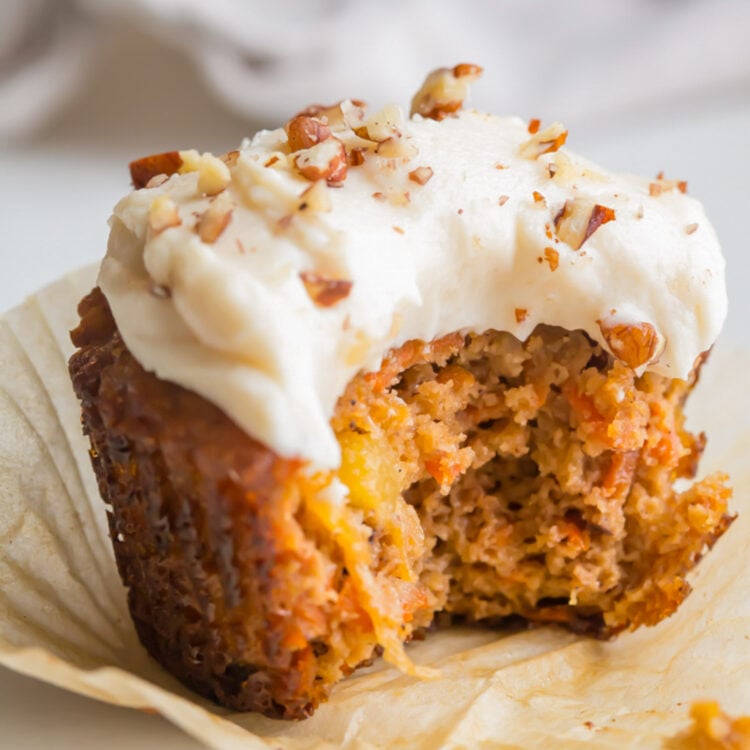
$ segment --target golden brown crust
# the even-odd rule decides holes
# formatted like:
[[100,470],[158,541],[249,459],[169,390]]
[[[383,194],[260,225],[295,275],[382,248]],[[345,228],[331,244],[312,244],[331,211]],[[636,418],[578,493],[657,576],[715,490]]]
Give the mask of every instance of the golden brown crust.
[[[294,497],[284,489],[299,464],[281,459],[242,432],[222,412],[194,394],[145,372],[122,344],[102,294],[97,289],[81,303],[82,322],[72,338],[80,348],[69,363],[74,386],[83,406],[83,425],[92,442],[92,459],[102,496],[110,506],[109,523],[120,575],[128,590],[129,605],[139,637],[153,657],[194,690],[235,710],[254,710],[276,717],[301,718],[312,712],[331,686],[317,674],[316,637],[327,638],[326,611],[322,604],[327,583],[300,541],[294,521]],[[298,588],[284,571],[299,568]]]

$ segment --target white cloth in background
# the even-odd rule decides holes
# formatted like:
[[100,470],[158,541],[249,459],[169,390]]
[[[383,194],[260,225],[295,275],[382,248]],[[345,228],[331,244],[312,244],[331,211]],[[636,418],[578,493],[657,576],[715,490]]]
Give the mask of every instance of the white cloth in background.
[[278,121],[305,103],[364,96],[375,105],[392,100],[406,103],[429,69],[462,61],[482,63],[488,73],[476,88],[475,103],[495,111],[564,119],[569,125],[579,119],[613,117],[642,106],[674,105],[683,97],[713,97],[718,92],[750,92],[750,0],[631,0],[624,2],[576,0],[548,3],[525,0],[381,0],[375,3],[362,0],[49,0],[1,0],[0,5],[0,138],[24,133],[65,103],[95,60],[97,38],[108,24],[133,22],[161,41],[187,50],[217,96],[235,110],[259,120]]

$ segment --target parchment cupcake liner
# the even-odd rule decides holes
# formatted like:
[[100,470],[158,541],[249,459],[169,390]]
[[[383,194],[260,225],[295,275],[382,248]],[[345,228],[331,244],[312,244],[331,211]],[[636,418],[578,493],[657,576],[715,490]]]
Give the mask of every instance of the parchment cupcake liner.
[[135,637],[107,536],[105,514],[89,462],[88,447],[80,431],[79,408],[70,386],[66,362],[72,350],[67,331],[77,323],[76,302],[94,285],[95,269],[88,268],[55,282],[0,319],[0,664],[64,688],[114,704],[157,711],[208,746],[228,750],[277,748],[295,750],[342,747],[352,750],[376,748],[515,748],[519,747],[658,748],[686,724],[689,703],[703,699],[718,700],[729,713],[750,714],[750,522],[750,396],[744,387],[750,367],[750,355],[718,344],[689,408],[691,426],[710,435],[701,474],[719,468],[730,472],[735,490],[732,506],[741,516],[691,578],[695,590],[677,614],[656,627],[624,635],[612,642],[596,642],[550,628],[509,635],[482,629],[458,628],[434,634],[409,648],[413,660],[441,668],[441,679],[420,682],[382,664],[344,680],[311,719],[294,724],[248,714],[232,714],[192,695],[148,657]]

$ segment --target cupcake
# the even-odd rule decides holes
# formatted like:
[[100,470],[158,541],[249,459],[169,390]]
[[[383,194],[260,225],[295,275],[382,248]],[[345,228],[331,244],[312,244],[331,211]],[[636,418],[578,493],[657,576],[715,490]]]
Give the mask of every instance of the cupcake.
[[683,407],[726,315],[724,265],[717,239],[700,206],[678,181],[611,174],[565,148],[565,127],[497,117],[462,107],[467,87],[482,69],[464,64],[430,73],[407,118],[396,105],[372,112],[359,100],[311,107],[220,157],[180,150],[132,162],[133,191],[116,206],[97,286],[82,302],[70,366],[119,568],[138,635],[152,656],[190,688],[230,708],[292,719],[310,715],[338,681],[379,654],[405,672],[427,678],[431,670],[413,665],[403,644],[440,621],[548,623],[603,638],[669,617],[691,590],[685,576],[731,524],[727,478],[719,473],[693,483],[706,436],[685,429]]

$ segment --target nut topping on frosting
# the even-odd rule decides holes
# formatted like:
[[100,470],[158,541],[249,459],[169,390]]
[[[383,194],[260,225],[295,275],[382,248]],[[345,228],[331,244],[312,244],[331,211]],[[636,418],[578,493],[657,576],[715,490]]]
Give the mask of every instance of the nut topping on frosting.
[[654,326],[649,323],[643,322],[634,324],[610,323],[599,321],[599,327],[613,355],[620,359],[633,369],[637,369],[650,362],[654,357],[659,341],[659,336]]
[[221,158],[207,152],[202,154],[192,149],[178,152],[181,162],[178,171],[179,175],[198,171],[197,190],[199,194],[210,197],[219,194],[229,185],[231,178],[230,166],[237,158],[230,156],[231,152]]
[[559,252],[553,248],[548,246],[544,250],[544,258],[548,263],[550,270],[554,271],[558,268],[559,264]]
[[295,116],[302,116],[316,118],[334,130],[340,130],[359,125],[364,117],[365,102],[356,99],[352,100],[344,100],[332,105],[310,105]]
[[568,244],[575,250],[579,250],[582,246],[601,225],[615,219],[615,211],[610,208],[581,199],[576,198],[567,201],[555,217],[554,222],[557,237]]
[[201,158],[198,167],[198,172],[199,176],[197,188],[198,192],[207,196],[214,196],[225,190],[231,179],[231,174],[229,168],[226,163],[217,157],[210,154],[204,154]]
[[239,155],[240,151],[236,149],[222,154],[217,157],[228,166],[230,169],[236,165]]
[[300,196],[300,200],[297,206],[297,211],[302,212],[326,212],[330,211],[332,207],[325,180],[322,179],[315,182],[309,187],[304,190]]
[[338,279],[330,279],[320,275],[310,272],[300,272],[300,277],[310,298],[314,301],[316,305],[323,307],[328,307],[332,306],[349,295],[352,287],[352,282],[348,280]]
[[[136,190],[117,205],[100,281],[125,342],[142,365],[214,402],[253,436],[283,456],[297,456],[329,469],[337,466],[340,451],[328,423],[338,397],[359,368],[377,369],[386,351],[411,339],[431,340],[459,330],[503,330],[525,337],[536,322],[583,330],[630,366],[686,378],[697,356],[713,344],[726,312],[723,261],[716,237],[698,202],[684,194],[683,182],[611,174],[565,148],[566,128],[461,109],[467,88],[482,70],[465,64],[433,73],[413,102],[415,115],[409,118],[394,104],[369,113],[362,102],[347,100],[302,111],[282,128],[260,132],[238,150],[216,157],[194,151],[168,152],[132,162],[131,171]],[[164,287],[172,296],[148,292]]]
[[175,173],[179,170],[183,162],[179,151],[171,151],[143,157],[129,163],[129,167],[132,183],[135,189],[144,188],[155,177],[162,174],[169,176]]
[[155,198],[151,204],[148,214],[148,227],[152,234],[158,234],[169,228],[178,226],[182,223],[176,204],[167,195],[160,195]]
[[312,181],[325,180],[329,186],[340,186],[347,177],[347,157],[344,145],[340,140],[334,137],[329,138],[310,147],[298,151],[294,157],[294,163],[302,176]]
[[522,157],[530,159],[535,159],[544,154],[556,151],[565,144],[567,138],[568,132],[561,123],[555,122],[543,130],[538,130],[534,131],[532,137],[520,146],[520,153]]
[[424,185],[432,178],[434,173],[431,167],[427,166],[421,166],[409,172],[409,179],[414,182],[420,185]]
[[201,240],[206,243],[211,244],[215,242],[223,232],[231,219],[232,213],[234,207],[232,202],[224,192],[214,199],[207,210],[201,214],[197,224],[196,229]]
[[472,64],[465,63],[457,65],[453,68],[440,68],[430,73],[421,88],[412,100],[411,109],[411,115],[419,114],[426,118],[440,120],[460,110],[467,95],[469,86],[481,76],[483,69],[479,66]]
[[665,179],[661,171],[657,176],[656,181],[649,184],[649,195],[653,197],[659,196],[663,193],[676,189],[683,194],[687,192],[687,182],[683,180],[669,180]]
[[303,115],[298,115],[288,122],[285,127],[288,139],[290,152],[294,152],[309,148],[330,138],[332,134],[328,126],[317,118]]

